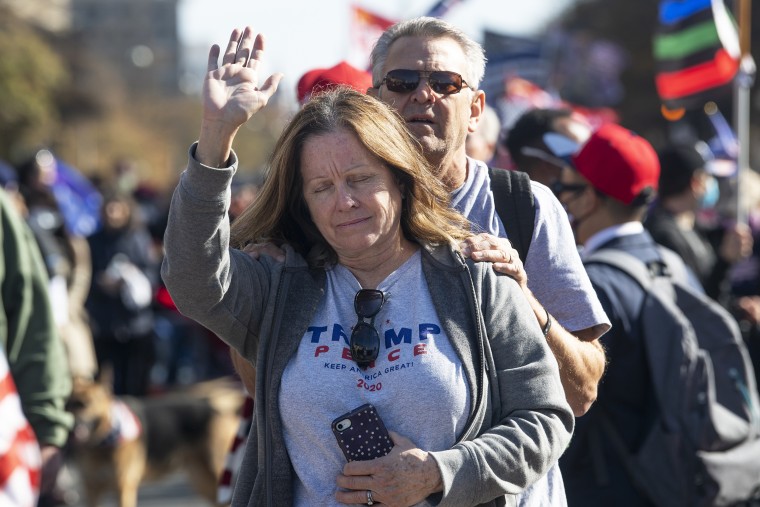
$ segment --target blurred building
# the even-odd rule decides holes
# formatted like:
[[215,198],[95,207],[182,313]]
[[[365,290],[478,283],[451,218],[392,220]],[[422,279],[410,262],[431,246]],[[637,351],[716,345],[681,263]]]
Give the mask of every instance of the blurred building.
[[18,17],[26,21],[31,24],[52,32],[62,32],[67,31],[70,27],[71,22],[70,7],[71,0],[0,0],[0,6],[8,8]]
[[71,4],[71,32],[88,51],[104,58],[117,69],[129,89],[161,95],[173,95],[178,93],[180,52],[177,23],[177,5],[179,0],[69,0]]

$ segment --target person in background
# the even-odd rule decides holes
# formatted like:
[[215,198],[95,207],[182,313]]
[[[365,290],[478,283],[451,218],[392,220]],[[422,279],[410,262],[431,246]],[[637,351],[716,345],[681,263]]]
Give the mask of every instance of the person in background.
[[693,145],[669,145],[658,152],[661,169],[658,198],[644,221],[644,225],[656,242],[676,252],[697,277],[707,295],[730,307],[730,285],[728,275],[730,268],[736,263],[747,258],[752,253],[753,243],[751,231],[746,224],[735,223],[718,231],[718,237],[711,242],[712,232],[701,227],[697,215],[702,210],[714,207],[717,203],[719,192],[716,179],[708,170],[708,162]]
[[146,227],[135,214],[135,202],[131,196],[114,191],[104,193],[102,208],[102,228],[88,237],[92,258],[92,282],[87,302],[87,307],[91,316],[94,339],[100,368],[109,367],[113,368],[114,394],[140,396],[145,395],[149,392],[151,370],[155,360],[155,347],[154,318],[152,304],[158,273],[158,261],[151,237]]
[[584,143],[591,134],[591,127],[569,109],[552,109],[536,108],[527,111],[521,115],[507,133],[504,144],[516,168],[527,173],[532,180],[539,182],[551,188],[553,183],[558,180],[561,172],[560,167],[553,161],[546,159],[547,148],[543,141],[543,136],[547,133],[552,132],[560,134],[577,143]]
[[309,101],[312,96],[341,85],[350,87],[360,92],[364,92],[371,86],[372,82],[371,73],[357,68],[345,61],[340,61],[334,66],[327,68],[319,68],[311,69],[302,75],[297,84],[297,98],[300,105],[302,106]]
[[[269,175],[254,205],[229,226],[229,185],[238,161],[231,147],[238,128],[269,101],[281,77],[259,78],[264,39],[249,28],[233,31],[219,67],[220,47],[212,46],[205,83],[202,130],[173,198],[167,231],[162,275],[180,310],[213,330],[256,367],[256,418],[232,505],[294,504],[299,505],[375,504],[502,505],[504,494],[513,494],[541,476],[565,448],[574,420],[563,395],[557,366],[518,284],[482,263],[465,262],[455,245],[471,234],[466,220],[447,206],[447,192],[431,174],[414,140],[396,114],[373,98],[342,87],[312,98],[284,129],[271,156]],[[395,447],[384,457],[347,463],[330,429],[332,419],[367,402],[374,404],[390,429]],[[264,254],[257,261],[235,248],[260,240],[273,242],[284,249],[284,263]]]
[[253,204],[258,194],[260,185],[252,178],[239,177],[234,179],[231,186],[231,203],[229,212],[230,216],[230,221],[233,222],[237,217],[241,215],[246,208]]
[[498,142],[501,129],[501,124],[498,116],[495,110],[486,104],[482,113],[482,117],[476,128],[473,132],[468,133],[465,144],[467,156],[477,160],[481,160],[488,164],[493,160]]
[[[651,503],[639,493],[603,432],[595,422],[600,411],[604,410],[631,450],[641,445],[641,436],[646,435],[656,406],[640,332],[639,318],[645,295],[644,290],[635,280],[619,269],[605,264],[592,264],[587,266],[589,277],[612,322],[612,328],[602,339],[609,361],[604,381],[600,384],[598,401],[583,418],[578,418],[576,432],[570,445],[560,461],[569,506],[647,506]],[[660,168],[656,153],[646,140],[621,126],[610,124],[602,127],[575,153],[552,153],[558,156],[571,156],[571,164],[563,167],[557,193],[573,219],[573,230],[585,257],[602,248],[622,249],[647,263],[661,258],[655,243],[641,223],[656,193]],[[606,480],[602,480],[597,472],[601,465]]]
[[[2,260],[0,272],[0,344],[7,358],[11,376],[16,386],[23,411],[33,429],[41,450],[41,472],[40,491],[43,495],[51,492],[63,462],[61,449],[65,444],[73,424],[73,417],[65,411],[65,402],[70,394],[72,385],[66,352],[56,329],[49,298],[47,272],[34,236],[2,189],[0,189],[0,234],[2,238]],[[11,424],[3,418],[2,425]]]
[[91,263],[89,246],[86,238],[81,234],[75,234],[66,218],[61,199],[55,192],[55,186],[59,176],[58,162],[49,150],[40,150],[17,167],[19,193],[26,211],[25,218],[35,236],[48,272],[50,296],[56,325],[67,352],[70,374],[74,377],[93,380],[98,368],[85,302],[90,287]]

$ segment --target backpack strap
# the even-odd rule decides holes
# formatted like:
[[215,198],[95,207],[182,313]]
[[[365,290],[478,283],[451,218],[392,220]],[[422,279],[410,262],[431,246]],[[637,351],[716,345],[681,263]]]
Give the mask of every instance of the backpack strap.
[[493,168],[489,167],[489,173],[496,211],[505,227],[508,238],[512,245],[518,252],[521,260],[525,262],[534,231],[536,206],[529,176],[525,172]]
[[637,282],[643,289],[648,290],[652,283],[652,272],[648,266],[635,256],[624,251],[611,248],[604,248],[594,252],[588,257],[583,259],[584,265],[595,264],[604,264],[609,265],[627,274]]
[[678,254],[664,247],[657,245],[660,260],[646,264],[633,255],[621,250],[610,248],[604,248],[596,251],[583,260],[584,265],[599,263],[609,265],[624,272],[638,282],[640,286],[646,290],[650,288],[653,278],[659,276],[668,278],[672,282],[677,282],[689,286],[687,269]]
[[688,269],[685,264],[677,253],[661,245],[657,245],[657,249],[663,264],[667,269],[667,276],[672,280],[680,283],[684,285],[690,285],[689,280],[689,274]]

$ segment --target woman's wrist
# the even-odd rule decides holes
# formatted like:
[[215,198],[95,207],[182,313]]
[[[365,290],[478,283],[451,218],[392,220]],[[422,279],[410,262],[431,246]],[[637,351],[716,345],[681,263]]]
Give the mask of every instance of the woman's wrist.
[[224,124],[210,124],[205,121],[202,125],[196,150],[195,155],[196,160],[205,166],[217,168],[225,168],[229,166],[229,161],[231,154],[233,141],[238,129],[230,131],[228,126]]

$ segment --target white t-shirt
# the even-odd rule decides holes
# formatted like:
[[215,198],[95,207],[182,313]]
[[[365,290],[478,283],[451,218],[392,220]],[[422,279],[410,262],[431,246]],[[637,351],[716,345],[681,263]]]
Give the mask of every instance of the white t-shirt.
[[338,505],[335,499],[336,479],[346,462],[331,429],[331,422],[339,416],[365,403],[373,403],[387,428],[411,439],[419,448],[431,451],[450,449],[465,426],[471,403],[465,372],[438,319],[421,266],[421,255],[419,251],[377,287],[386,294],[386,301],[374,321],[381,339],[379,356],[374,365],[363,371],[356,366],[348,351],[351,330],[358,320],[352,302],[361,285],[348,269],[340,265],[328,270],[326,290],[312,322],[282,377],[279,399],[286,446],[296,473],[295,506]]
[[[534,231],[527,257],[523,260],[528,279],[528,286],[538,300],[564,328],[573,331],[589,328],[599,324],[609,324],[609,320],[602,307],[587,275],[576,247],[573,234],[565,211],[557,199],[547,187],[537,182],[531,182],[536,208]],[[452,205],[471,221],[478,232],[487,232],[500,237],[507,237],[505,227],[497,214],[487,164],[468,157],[468,174],[465,183],[452,193]],[[561,473],[556,463],[544,477],[536,482],[520,495],[518,502],[521,507],[565,507],[567,503]]]

